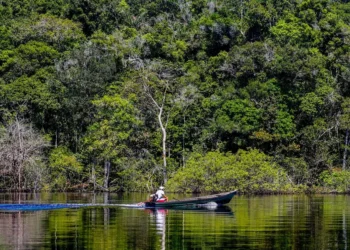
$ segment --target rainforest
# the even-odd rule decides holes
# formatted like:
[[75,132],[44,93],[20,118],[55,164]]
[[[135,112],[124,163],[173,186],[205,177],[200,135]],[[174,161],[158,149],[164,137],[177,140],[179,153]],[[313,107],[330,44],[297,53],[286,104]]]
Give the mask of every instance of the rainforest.
[[216,192],[237,189],[245,193],[340,192],[350,192],[350,134],[350,2],[337,0],[53,0],[1,0],[0,5],[0,189],[10,191],[149,191],[163,184],[169,192]]

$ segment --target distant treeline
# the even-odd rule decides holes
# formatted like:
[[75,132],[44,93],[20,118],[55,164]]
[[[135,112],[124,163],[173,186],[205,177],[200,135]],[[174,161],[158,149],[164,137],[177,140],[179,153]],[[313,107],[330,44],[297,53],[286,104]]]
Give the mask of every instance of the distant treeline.
[[2,0],[0,4],[0,190],[53,190],[150,191],[160,184],[165,185],[168,191],[211,192],[239,189],[244,192],[350,192],[349,133],[350,121],[350,2],[336,0],[114,0]]

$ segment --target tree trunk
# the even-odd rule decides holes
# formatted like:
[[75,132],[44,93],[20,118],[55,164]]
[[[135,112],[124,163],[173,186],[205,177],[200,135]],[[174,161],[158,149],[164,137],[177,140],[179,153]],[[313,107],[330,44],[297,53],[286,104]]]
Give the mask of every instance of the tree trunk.
[[345,146],[343,156],[343,161],[342,170],[345,170],[346,169],[347,161],[347,150],[349,139],[349,131],[347,128],[346,133],[345,142]]
[[106,191],[108,191],[109,174],[110,172],[110,161],[108,160],[106,160],[104,166],[104,184],[103,186]]
[[183,143],[182,148],[183,146],[182,153],[183,166],[182,166],[184,169],[185,165],[185,114],[183,117],[183,125],[184,129],[182,137],[183,142],[182,140],[182,145]]
[[162,117],[162,113],[163,109],[161,108],[159,113],[158,116],[158,120],[161,128],[162,134],[162,146],[163,168],[163,177],[164,185],[166,184],[167,180],[167,170],[166,151],[166,139],[167,135],[166,130],[163,124],[161,117]]
[[243,0],[241,0],[240,3],[241,6],[239,7],[241,8],[240,11],[240,32],[245,38],[245,33],[243,31],[243,17],[244,13]]
[[24,155],[23,157],[24,152],[23,148],[22,135],[19,121],[18,121],[16,117],[16,122],[18,137],[19,146],[19,150],[17,158],[19,159],[18,162],[18,191],[21,191],[22,189],[22,166],[24,159]]
[[166,97],[166,94],[168,89],[168,85],[167,81],[165,86],[163,94],[161,103],[159,103],[155,100],[150,91],[150,86],[147,85],[148,80],[147,77],[145,78],[147,81],[143,83],[144,89],[146,94],[148,95],[156,109],[159,110],[158,115],[158,121],[161,129],[162,135],[162,148],[163,168],[163,184],[165,185],[167,181],[167,171],[166,150],[166,142],[167,132],[166,134],[167,121],[164,123],[162,119]]
[[19,167],[18,170],[18,191],[21,191],[22,187],[21,189],[22,184],[21,181],[22,178],[20,177],[22,177],[21,172],[21,167]]
[[58,146],[58,130],[56,130],[55,141],[55,148],[59,147]]
[[91,178],[93,183],[93,190],[95,193],[96,189],[96,177],[95,164],[95,160],[92,166]]

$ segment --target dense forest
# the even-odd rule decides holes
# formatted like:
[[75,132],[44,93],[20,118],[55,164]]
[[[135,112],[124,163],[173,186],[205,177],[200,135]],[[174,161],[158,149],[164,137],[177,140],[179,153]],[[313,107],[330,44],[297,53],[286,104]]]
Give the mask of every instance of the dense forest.
[[350,2],[337,0],[85,0],[1,0],[0,8],[0,190],[32,191],[46,190],[149,191],[162,184],[170,191],[185,192],[212,192],[236,189],[245,192],[350,192],[350,87]]

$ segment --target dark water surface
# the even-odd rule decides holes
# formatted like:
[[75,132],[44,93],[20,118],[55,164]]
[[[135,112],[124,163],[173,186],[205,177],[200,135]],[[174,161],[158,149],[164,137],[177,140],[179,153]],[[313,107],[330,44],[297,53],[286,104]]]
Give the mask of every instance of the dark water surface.
[[[98,207],[66,208],[62,209],[35,211],[0,211],[0,249],[180,249],[332,249],[348,249],[350,244],[350,196],[340,195],[284,195],[282,196],[235,196],[228,206],[214,210],[203,209],[199,210],[183,210],[161,209],[156,210],[114,207],[105,208]],[[114,194],[57,194],[43,193],[41,194],[0,194],[0,203],[111,203],[116,204],[129,203],[136,203],[146,198],[148,194],[126,194],[122,195]],[[182,198],[178,195],[168,195],[172,198]]]

